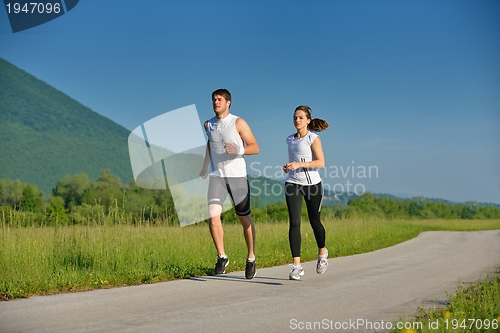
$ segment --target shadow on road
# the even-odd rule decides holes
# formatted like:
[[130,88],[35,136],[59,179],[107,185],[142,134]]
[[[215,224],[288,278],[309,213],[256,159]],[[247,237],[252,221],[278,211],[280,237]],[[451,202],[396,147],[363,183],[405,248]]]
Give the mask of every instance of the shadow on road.
[[264,280],[283,280],[288,281],[288,279],[281,278],[271,277],[256,276],[255,278],[250,280],[245,278],[246,277],[231,275],[219,275],[215,276],[193,277],[187,280],[194,281],[205,282],[209,280],[217,280],[248,283],[268,285],[281,286],[284,284],[279,282],[275,282],[263,281]]

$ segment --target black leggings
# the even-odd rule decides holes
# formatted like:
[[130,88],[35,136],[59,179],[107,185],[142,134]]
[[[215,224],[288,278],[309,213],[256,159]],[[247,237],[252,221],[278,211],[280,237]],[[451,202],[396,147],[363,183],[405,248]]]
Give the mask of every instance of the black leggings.
[[290,220],[289,235],[289,239],[292,257],[300,257],[301,237],[300,227],[301,221],[301,215],[302,197],[305,200],[310,224],[314,233],[318,248],[322,248],[325,247],[325,238],[326,240],[325,230],[320,219],[320,214],[323,196],[322,182],[314,185],[300,185],[292,183],[285,183],[285,196]]

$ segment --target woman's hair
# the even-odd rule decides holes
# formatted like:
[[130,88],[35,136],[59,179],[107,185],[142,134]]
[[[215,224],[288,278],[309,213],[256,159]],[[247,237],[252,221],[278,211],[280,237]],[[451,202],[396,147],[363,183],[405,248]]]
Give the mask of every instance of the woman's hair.
[[320,132],[327,129],[329,125],[325,120],[317,118],[312,119],[311,116],[312,109],[308,106],[301,105],[296,108],[294,112],[300,110],[305,112],[307,118],[311,120],[308,126],[308,130],[315,132]]

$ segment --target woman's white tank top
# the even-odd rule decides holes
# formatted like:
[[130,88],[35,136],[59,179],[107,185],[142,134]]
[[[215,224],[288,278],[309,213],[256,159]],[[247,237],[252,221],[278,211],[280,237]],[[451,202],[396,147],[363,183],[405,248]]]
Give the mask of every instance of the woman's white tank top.
[[[311,148],[312,144],[318,135],[312,132],[308,132],[305,136],[299,139],[295,139],[295,133],[288,136],[286,140],[288,147],[289,162],[311,162],[315,158]],[[313,185],[322,181],[319,173],[316,168],[299,168],[299,169],[287,172],[286,177],[286,182],[289,182],[304,185]]]

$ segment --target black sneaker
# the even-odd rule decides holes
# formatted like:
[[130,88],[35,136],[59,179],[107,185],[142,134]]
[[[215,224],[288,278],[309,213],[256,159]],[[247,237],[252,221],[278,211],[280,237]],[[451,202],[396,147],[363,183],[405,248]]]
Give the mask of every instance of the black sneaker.
[[227,257],[225,258],[218,256],[216,265],[215,266],[215,274],[221,274],[225,273],[225,269],[228,265],[229,261]]
[[250,261],[247,258],[246,262],[245,277],[248,279],[252,279],[256,274],[256,260]]

